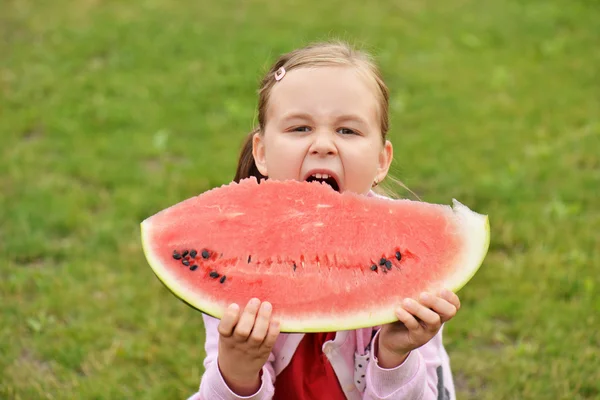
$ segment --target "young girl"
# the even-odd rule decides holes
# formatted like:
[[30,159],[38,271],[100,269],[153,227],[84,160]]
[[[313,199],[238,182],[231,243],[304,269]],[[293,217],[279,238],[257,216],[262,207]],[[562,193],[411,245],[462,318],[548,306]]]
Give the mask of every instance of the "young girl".
[[[461,304],[454,293],[444,290],[438,293],[422,293],[418,299],[407,299],[396,308],[397,322],[379,327],[329,333],[279,334],[278,322],[271,318],[272,306],[255,298],[247,304],[231,304],[220,321],[205,315],[206,343],[205,371],[198,392],[189,400],[238,399],[266,400],[271,399],[299,400],[304,399],[454,399],[455,395],[448,356],[442,344],[442,325],[455,316]],[[357,51],[342,43],[322,43],[295,50],[281,57],[262,80],[259,93],[258,126],[248,137],[241,153],[235,181],[251,176],[271,179],[324,180],[340,192],[349,191],[372,196],[372,189],[386,177],[393,156],[392,145],[386,138],[388,130],[388,91],[377,68],[365,53]]]

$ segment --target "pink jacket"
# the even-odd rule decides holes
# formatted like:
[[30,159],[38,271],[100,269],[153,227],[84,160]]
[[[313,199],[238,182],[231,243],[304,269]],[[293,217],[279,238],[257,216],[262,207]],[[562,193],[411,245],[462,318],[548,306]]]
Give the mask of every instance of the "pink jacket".
[[[414,400],[455,400],[455,391],[448,356],[442,344],[442,330],[428,343],[410,353],[404,363],[394,369],[384,369],[379,367],[376,359],[372,354],[371,345],[376,339],[378,334],[376,329],[367,328],[351,331],[338,331],[334,340],[324,343],[323,351],[331,364],[347,398],[351,400],[365,399]],[[274,392],[274,382],[278,374],[287,366],[304,334],[280,334],[269,358],[263,369],[261,388],[254,395],[247,397],[238,396],[227,387],[217,366],[218,342],[219,335],[217,329],[219,320],[209,316],[203,315],[206,332],[206,357],[204,361],[205,372],[201,380],[199,391],[187,400],[235,400],[239,399],[262,400],[272,399]]]

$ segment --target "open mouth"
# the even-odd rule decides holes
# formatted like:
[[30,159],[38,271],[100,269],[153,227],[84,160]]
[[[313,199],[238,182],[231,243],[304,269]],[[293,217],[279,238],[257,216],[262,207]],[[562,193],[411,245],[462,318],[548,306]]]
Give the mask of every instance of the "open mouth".
[[334,189],[335,191],[339,192],[340,188],[338,183],[334,177],[330,175],[323,173],[317,173],[310,175],[306,180],[307,182],[311,182],[316,181],[327,184],[328,185]]

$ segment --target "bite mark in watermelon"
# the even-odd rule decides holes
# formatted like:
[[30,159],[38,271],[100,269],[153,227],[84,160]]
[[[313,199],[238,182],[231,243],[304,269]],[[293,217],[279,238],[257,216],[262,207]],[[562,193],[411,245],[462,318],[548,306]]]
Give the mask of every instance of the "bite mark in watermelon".
[[482,263],[489,247],[489,225],[487,216],[477,214],[454,199],[453,207],[415,201],[363,196],[348,192],[340,193],[319,182],[263,181],[259,184],[253,177],[239,182],[213,189],[168,208],[143,221],[141,227],[144,253],[155,274],[175,295],[192,307],[220,319],[229,304],[236,303],[242,307],[253,297],[272,303],[274,317],[281,321],[281,332],[324,332],[375,326],[396,321],[394,310],[405,297],[416,298],[420,292],[444,288],[457,291],[471,279]]

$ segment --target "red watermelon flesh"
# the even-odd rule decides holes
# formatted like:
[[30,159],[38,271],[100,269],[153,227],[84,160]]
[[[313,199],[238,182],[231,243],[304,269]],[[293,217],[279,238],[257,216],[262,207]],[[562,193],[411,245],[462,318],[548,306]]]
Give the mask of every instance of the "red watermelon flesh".
[[395,200],[346,192],[341,194],[322,183],[290,181],[257,181],[251,178],[214,189],[170,207],[143,221],[141,225],[144,252],[155,274],[175,295],[196,309],[219,318],[229,304],[236,303],[243,307],[253,296],[272,303],[274,316],[280,320],[282,332],[323,332],[379,325],[395,321],[394,310],[404,297],[417,297],[420,292],[444,287],[455,291],[461,288],[478,270],[487,252],[489,243],[488,216],[477,214],[455,200],[453,207],[408,200]]

